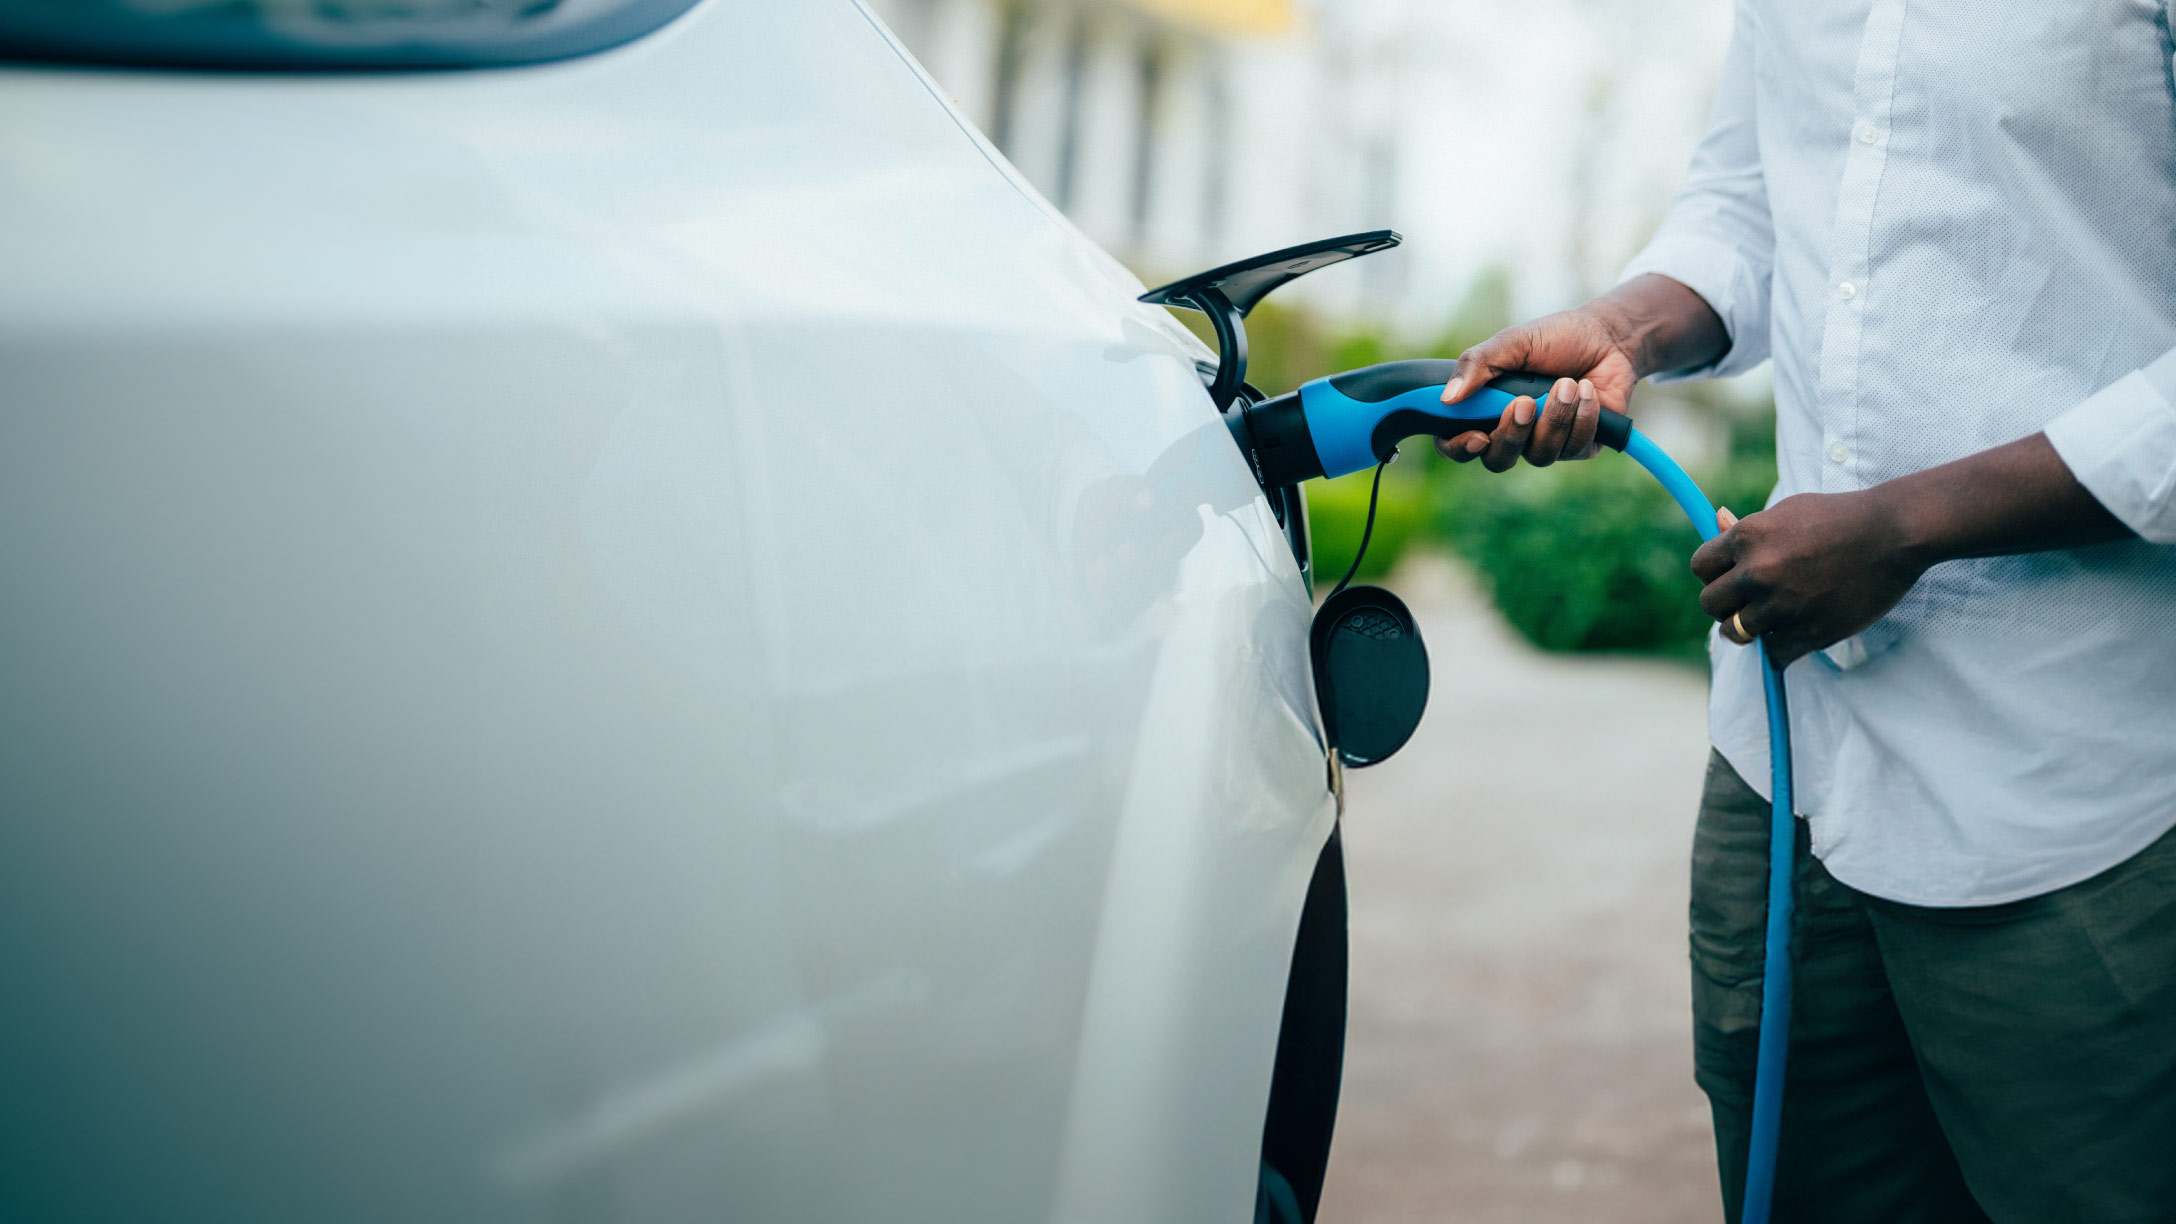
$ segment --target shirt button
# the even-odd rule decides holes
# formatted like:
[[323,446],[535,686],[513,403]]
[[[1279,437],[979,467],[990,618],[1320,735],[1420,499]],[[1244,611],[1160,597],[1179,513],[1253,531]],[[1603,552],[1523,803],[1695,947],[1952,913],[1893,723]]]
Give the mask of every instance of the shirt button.
[[1827,456],[1832,462],[1840,465],[1848,461],[1850,457],[1850,450],[1841,441],[1831,443],[1827,451]]
[[1858,290],[1854,283],[1849,281],[1844,281],[1837,285],[1835,291],[1837,298],[1848,302],[1857,296]]
[[1871,145],[1877,142],[1880,134],[1878,128],[1871,123],[1861,123],[1856,130],[1856,137],[1862,143]]

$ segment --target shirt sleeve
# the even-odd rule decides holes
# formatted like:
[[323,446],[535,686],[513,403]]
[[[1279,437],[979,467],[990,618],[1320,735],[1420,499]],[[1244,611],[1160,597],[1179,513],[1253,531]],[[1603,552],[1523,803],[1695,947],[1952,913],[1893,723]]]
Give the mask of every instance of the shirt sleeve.
[[2176,543],[2176,350],[2072,406],[2045,427],[2044,432],[2076,479],[2113,515],[2149,543]]
[[2146,541],[2159,544],[2176,543],[2176,426],[2176,349],[2091,395],[2050,422],[2043,431],[2074,477],[2114,516]]
[[1719,316],[1731,341],[1725,353],[1709,366],[1658,374],[1656,382],[1735,375],[1751,369],[1768,358],[1770,343],[1770,298],[1775,240],[1757,136],[1752,58],[1758,19],[1747,0],[1737,0],[1731,38],[1709,127],[1693,158],[1686,182],[1655,237],[1624,271],[1622,280],[1654,272],[1681,282],[1699,294]]

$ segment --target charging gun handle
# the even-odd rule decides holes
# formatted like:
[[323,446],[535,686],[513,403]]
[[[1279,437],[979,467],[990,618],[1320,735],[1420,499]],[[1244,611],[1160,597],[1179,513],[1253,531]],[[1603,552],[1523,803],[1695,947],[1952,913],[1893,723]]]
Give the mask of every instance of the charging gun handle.
[[[1544,401],[1555,379],[1516,373],[1499,377],[1453,405],[1440,402],[1441,390],[1457,367],[1451,360],[1418,359],[1383,363],[1311,381],[1291,395],[1254,406],[1248,413],[1264,483],[1281,484],[1318,476],[1337,476],[1369,467],[1385,459],[1402,439],[1417,435],[1448,436],[1469,430],[1492,430],[1512,400],[1523,395]],[[1603,445],[1622,451],[1631,433],[1630,417],[1604,408],[1596,439]]]

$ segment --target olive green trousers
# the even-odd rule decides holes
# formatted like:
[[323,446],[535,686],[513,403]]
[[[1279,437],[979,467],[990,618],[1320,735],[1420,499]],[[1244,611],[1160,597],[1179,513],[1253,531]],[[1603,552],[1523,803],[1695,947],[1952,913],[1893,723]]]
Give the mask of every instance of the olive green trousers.
[[[1989,907],[1925,908],[1872,898],[1835,880],[1810,854],[1800,821],[1792,943],[1796,974],[1774,1220],[1839,1224],[1993,1221],[1997,1224],[2117,1224],[2176,1221],[2176,832],[2096,877],[2042,896]],[[1716,754],[1711,759],[1694,843],[1690,928],[1697,1081],[1711,1100],[1726,1216],[1736,1224],[1743,1192],[1762,986],[1769,806]]]

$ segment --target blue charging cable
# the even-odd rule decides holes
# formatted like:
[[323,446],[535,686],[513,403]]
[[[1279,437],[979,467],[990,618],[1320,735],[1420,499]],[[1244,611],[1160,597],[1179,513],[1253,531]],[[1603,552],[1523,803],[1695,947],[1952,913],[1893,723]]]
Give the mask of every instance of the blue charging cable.
[[[1769,730],[1771,765],[1771,817],[1762,1001],[1750,1139],[1741,1216],[1742,1224],[1767,1224],[1771,1213],[1780,1130],[1793,984],[1790,939],[1794,906],[1793,883],[1795,836],[1787,696],[1782,668],[1775,666],[1763,643],[1754,643],[1761,660]],[[1704,541],[1721,533],[1715,508],[1682,468],[1638,429],[1631,428],[1623,452],[1653,475],[1689,518]]]
[[[1441,402],[1441,390],[1458,369],[1452,361],[1421,359],[1388,362],[1310,381],[1291,393],[1244,407],[1238,430],[1265,488],[1342,475],[1372,465],[1387,463],[1400,438],[1425,434],[1447,437],[1469,430],[1490,431],[1519,395],[1545,401],[1555,380],[1526,374],[1501,375],[1452,404]],[[1758,642],[1770,734],[1772,812],[1762,1000],[1755,1087],[1741,1224],[1767,1224],[1772,1212],[1793,988],[1790,952],[1795,845],[1789,729],[1784,676]],[[1715,509],[1681,467],[1618,412],[1603,410],[1594,437],[1600,445],[1621,450],[1654,476],[1689,518],[1703,541],[1720,534]]]

